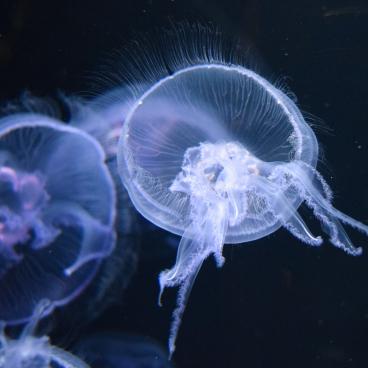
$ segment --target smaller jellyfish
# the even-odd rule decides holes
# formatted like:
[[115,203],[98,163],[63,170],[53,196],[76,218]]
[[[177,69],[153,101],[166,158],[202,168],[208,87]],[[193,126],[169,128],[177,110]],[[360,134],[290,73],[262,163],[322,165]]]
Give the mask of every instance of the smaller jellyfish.
[[[124,290],[128,285],[132,275],[136,269],[139,253],[139,239],[136,235],[140,229],[136,221],[137,213],[130,201],[127,193],[121,182],[117,171],[116,156],[119,136],[126,116],[135,99],[133,90],[126,88],[115,88],[91,99],[86,99],[75,96],[64,97],[64,101],[68,108],[70,117],[68,124],[83,131],[92,136],[100,143],[105,153],[106,159],[105,161],[113,180],[116,192],[116,205],[117,209],[115,225],[117,236],[117,245],[114,250],[101,266],[92,284],[80,302],[86,302],[82,318],[94,318],[98,315],[107,307],[113,303],[121,301]],[[76,308],[72,313],[73,317],[81,313],[81,309]]]
[[90,100],[85,100],[77,97],[66,97],[66,103],[70,109],[71,119],[69,124],[83,130],[98,140],[104,149],[106,156],[108,162],[116,160],[118,142],[123,124],[129,110],[137,98],[138,91],[142,91],[145,87],[137,86],[130,88],[114,88]]
[[120,333],[101,333],[89,337],[83,340],[78,344],[77,349],[78,356],[82,357],[92,368],[172,368],[173,366],[168,359],[167,355],[159,345],[150,339],[139,336],[132,336]]
[[116,196],[111,176],[104,162],[105,156],[100,144],[93,138],[84,132],[46,116],[32,113],[10,115],[0,120],[0,313],[0,319],[10,324],[23,323],[31,317],[34,309],[39,301],[46,298],[54,307],[64,305],[79,295],[96,273],[101,259],[110,254],[115,244],[115,233],[114,229]]
[[117,164],[116,162],[119,137],[127,114],[140,92],[144,90],[144,85],[142,83],[130,88],[126,87],[114,88],[90,100],[83,99],[75,96],[66,97],[65,101],[69,108],[71,117],[69,123],[70,125],[82,130],[89,134],[99,141],[105,152],[107,165],[114,181],[117,194],[117,230],[121,230],[125,233],[129,230],[135,228],[132,213],[132,208],[125,189],[122,185],[117,170]]
[[126,117],[119,142],[118,165],[120,176],[135,206],[141,214],[156,225],[181,237],[174,266],[159,275],[160,292],[159,303],[164,288],[178,286],[177,308],[174,312],[169,339],[170,355],[174,352],[176,339],[184,310],[197,275],[205,259],[213,254],[219,268],[224,264],[223,244],[237,244],[249,242],[265,237],[283,227],[306,244],[317,246],[323,242],[321,236],[314,236],[298,212],[299,207],[303,202],[320,222],[331,243],[351,255],[361,255],[361,248],[353,245],[342,224],[348,225],[368,235],[368,227],[337,210],[332,204],[332,191],[316,168],[318,159],[318,140],[290,96],[242,63],[242,57],[237,57],[238,45],[225,44],[219,35],[205,29],[180,27],[178,31],[162,41],[160,54],[151,57],[151,48],[144,50],[141,59],[134,62],[143,70],[151,69],[148,77],[157,76],[151,87],[138,98]]
[[46,310],[50,308],[50,302],[46,300],[41,300],[37,306],[30,320],[17,339],[8,338],[5,334],[4,323],[0,328],[0,368],[49,368],[53,367],[64,368],[88,368],[90,367],[77,357],[66,351],[50,344],[50,339],[46,336],[37,337],[35,334],[38,322],[43,316]]

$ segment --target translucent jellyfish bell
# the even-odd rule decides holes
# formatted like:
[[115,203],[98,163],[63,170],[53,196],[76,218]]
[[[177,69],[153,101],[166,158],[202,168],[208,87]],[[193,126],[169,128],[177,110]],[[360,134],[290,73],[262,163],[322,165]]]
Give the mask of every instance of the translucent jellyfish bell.
[[18,339],[13,339],[6,337],[3,324],[1,327],[0,334],[0,368],[48,368],[52,367],[67,368],[88,368],[90,367],[78,358],[64,350],[50,344],[48,336],[36,337],[34,334],[38,323],[44,313],[50,306],[50,301],[43,300],[38,304],[30,321],[24,328]]
[[115,193],[109,172],[104,163],[104,154],[100,145],[91,137],[82,131],[62,124],[55,120],[42,115],[32,114],[15,114],[0,120],[0,313],[0,319],[10,323],[18,323],[29,320],[38,301],[46,298],[55,306],[66,304],[80,293],[89,282],[95,273],[101,259],[111,253],[115,243],[115,234],[113,228],[115,216]]
[[368,235],[368,227],[336,210],[332,205],[332,192],[317,170],[318,144],[316,137],[293,101],[281,90],[253,71],[221,56],[221,50],[216,49],[216,36],[209,34],[195,38],[179,32],[182,37],[174,37],[174,41],[165,43],[165,64],[172,73],[159,78],[136,102],[128,114],[121,134],[118,161],[120,174],[134,204],[141,214],[158,226],[182,236],[177,253],[176,263],[171,269],[163,271],[159,277],[161,292],[168,286],[179,286],[178,306],[174,314],[169,343],[170,354],[175,350],[175,341],[183,312],[194,280],[204,260],[213,253],[219,267],[223,264],[222,248],[225,243],[242,243],[255,240],[272,233],[283,226],[299,239],[310,245],[321,245],[322,239],[313,235],[296,210],[303,201],[320,221],[332,244],[353,255],[361,254],[361,249],[353,246],[341,224],[346,223]]

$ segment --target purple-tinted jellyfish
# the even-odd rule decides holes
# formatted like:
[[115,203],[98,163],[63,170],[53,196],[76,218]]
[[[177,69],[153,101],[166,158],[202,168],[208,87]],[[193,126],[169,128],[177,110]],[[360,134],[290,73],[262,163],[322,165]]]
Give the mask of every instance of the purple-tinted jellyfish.
[[105,155],[97,141],[82,131],[65,125],[45,116],[34,114],[15,114],[0,120],[0,313],[0,319],[11,324],[24,322],[30,318],[38,301],[47,298],[53,307],[66,304],[80,293],[92,278],[102,258],[111,253],[115,243],[115,234],[113,228],[115,213],[115,193],[110,174],[104,163]]
[[50,344],[50,339],[46,336],[39,337],[35,336],[37,325],[39,321],[50,306],[49,301],[43,300],[36,306],[34,314],[17,339],[8,338],[5,334],[4,325],[1,323],[0,332],[0,368],[48,368],[52,367],[65,368],[88,368],[90,367],[78,358],[68,352]]
[[79,355],[93,368],[169,368],[173,367],[165,353],[159,345],[149,339],[138,336],[133,336],[117,333],[101,333],[94,336],[90,336],[81,342],[77,350]]
[[[152,63],[160,77],[135,103],[129,112],[122,130],[118,155],[119,172],[133,202],[140,213],[156,225],[181,236],[175,266],[161,273],[159,278],[161,294],[166,287],[179,286],[178,306],[174,313],[169,342],[170,354],[174,351],[176,338],[181,319],[192,286],[203,261],[213,253],[219,267],[223,264],[222,248],[225,243],[245,243],[264,237],[284,227],[300,240],[312,246],[320,245],[323,238],[313,235],[297,211],[301,203],[305,203],[321,223],[332,244],[352,255],[360,255],[361,249],[353,246],[342,225],[347,224],[368,235],[368,227],[335,209],[332,204],[332,192],[323,178],[316,170],[318,155],[318,143],[315,135],[292,100],[281,90],[256,73],[230,57],[223,56],[215,35],[204,33],[201,38],[180,29],[174,40],[164,42],[165,55],[154,60],[165,60],[164,66]],[[165,67],[170,71],[170,75],[159,75]],[[144,53],[143,63],[149,56]]]
[[[97,275],[94,282],[85,294],[86,305],[83,309],[83,317],[94,318],[110,304],[121,300],[124,290],[128,284],[137,264],[139,249],[138,245],[139,239],[136,235],[139,230],[136,221],[137,213],[130,201],[127,193],[121,182],[117,171],[116,156],[119,136],[127,113],[134,102],[134,90],[126,88],[115,88],[90,100],[84,100],[74,96],[66,98],[66,104],[68,105],[71,118],[68,124],[86,132],[98,140],[105,152],[107,166],[113,179],[116,190],[117,201],[116,205],[118,209],[115,224],[117,235],[117,246],[109,258],[104,262]],[[77,310],[73,315],[79,314]]]

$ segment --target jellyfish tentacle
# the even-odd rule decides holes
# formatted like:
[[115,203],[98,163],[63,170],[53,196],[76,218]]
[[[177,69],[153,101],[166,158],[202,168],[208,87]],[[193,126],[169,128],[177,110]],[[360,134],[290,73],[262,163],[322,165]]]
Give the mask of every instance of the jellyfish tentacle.
[[297,211],[295,211],[287,221],[283,225],[289,232],[302,241],[312,246],[320,246],[324,240],[319,236],[315,237],[305,223]]
[[[204,260],[208,257],[210,253],[209,249],[206,249],[201,236],[199,240],[193,237],[193,229],[189,228],[183,235],[180,242],[176,263],[172,269],[163,271],[160,273],[159,278],[160,290],[158,299],[158,303],[161,307],[162,303],[161,300],[164,289],[169,286],[179,286],[179,289],[177,297],[177,305],[173,312],[168,344],[170,358],[175,350],[175,343],[189,296],[195,281],[197,275],[201,267]],[[197,229],[197,225],[193,226]]]
[[[296,168],[295,172],[299,175],[295,177],[301,185],[302,183],[307,196],[309,193],[309,198],[313,199],[328,213],[333,216],[338,218],[344,223],[349,225],[367,235],[368,235],[368,226],[362,223],[347,215],[335,208],[332,204],[332,192],[329,186],[318,171],[306,164],[298,161],[299,162],[290,163],[291,166]],[[325,197],[321,194],[313,183],[303,170],[310,172],[310,175],[314,175],[318,183],[322,186]]]
[[89,368],[89,365],[88,365],[75,356],[68,352],[55,346],[51,346],[50,349],[51,360],[59,365],[64,368]]
[[0,321],[0,351],[6,346],[7,342],[7,340],[5,336],[5,332],[6,322],[1,320]]
[[326,211],[326,210],[310,197],[306,199],[306,204],[312,209],[314,214],[320,221],[325,232],[329,235],[331,243],[335,246],[342,249],[347,253],[354,256],[362,254],[362,247],[355,247],[352,243],[349,237],[346,233],[343,227],[338,219],[334,218],[334,214]]
[[288,199],[283,193],[283,190],[278,186],[272,182],[260,176],[257,177],[258,187],[261,187],[263,192],[266,194],[269,199],[276,198],[278,199],[273,205],[269,206],[272,211],[274,216],[278,218],[287,230],[296,237],[305,243],[312,246],[320,246],[322,243],[322,238],[319,236],[314,236],[298,212],[293,208]]
[[159,276],[160,292],[159,291],[158,303],[161,307],[161,299],[164,289],[167,287],[179,286],[177,301],[177,306],[173,313],[173,318],[170,330],[169,343],[169,352],[171,357],[175,350],[175,343],[185,308],[196,277],[204,261],[210,254],[214,254],[217,266],[220,267],[224,264],[224,258],[221,254],[228,225],[228,208],[225,203],[210,204],[206,203],[196,204],[196,210],[192,216],[193,220],[183,235],[180,242],[175,265],[171,269],[162,271]]
[[34,335],[39,322],[43,317],[44,315],[48,313],[48,310],[52,309],[52,305],[51,301],[47,299],[42,299],[36,306],[32,317],[28,323],[27,323],[22,332],[19,339],[22,340],[26,339],[30,336]]
[[[332,192],[326,182],[318,172],[310,166],[300,162],[288,163],[287,173],[293,177],[294,186],[299,190],[309,208],[311,208],[314,214],[321,221],[323,230],[329,235],[331,243],[337,247],[342,249],[352,255],[360,255],[363,250],[359,247],[355,247],[346,233],[340,221],[368,235],[368,226],[356,220],[336,209],[332,204]],[[316,178],[317,182],[322,188],[322,195],[310,178],[311,177]]]
[[193,266],[199,258],[204,259],[213,253],[219,267],[223,266],[224,260],[222,253],[223,246],[228,224],[228,212],[225,203],[213,205],[204,204],[196,205],[196,211],[192,216],[193,220],[184,233],[179,244],[176,261],[175,265],[170,269],[162,271],[159,276],[160,288],[159,301],[165,287],[178,286],[186,279],[191,272]]
[[191,225],[185,232],[182,237],[179,244],[176,261],[175,265],[170,269],[165,270],[160,273],[159,278],[160,290],[158,300],[159,307],[163,305],[161,301],[164,290],[167,287],[172,287],[180,285],[190,276],[195,268],[198,259],[205,259],[209,254],[204,247],[202,240],[195,237],[193,228],[198,229],[197,225]]
[[[220,268],[224,265],[225,259],[223,255],[223,248],[225,241],[226,233],[228,229],[229,223],[229,204],[222,201],[213,206],[208,216],[212,217],[210,221],[213,232],[214,233],[210,235],[214,238],[211,241],[213,245],[212,248],[213,249],[211,253],[214,255],[217,267]],[[207,247],[211,248],[211,243],[207,243]],[[209,232],[212,229],[208,229]]]
[[[330,216],[338,218],[342,222],[360,231],[366,235],[368,235],[368,226],[364,224],[345,214],[332,206],[333,205],[320,195],[320,194],[313,186],[310,181],[305,183],[307,191],[310,195],[306,197],[310,199],[310,201],[318,203],[319,206],[325,210]],[[309,185],[312,185],[310,188]]]
[[168,341],[169,355],[170,360],[177,346],[175,345],[178,333],[186,306],[193,286],[199,271],[206,257],[196,260],[192,266],[192,271],[180,286],[177,297],[177,305],[173,312],[172,318],[172,322],[170,328],[170,332]]
[[56,239],[59,234],[60,236],[60,230],[57,229],[51,225],[47,224],[44,222],[38,219],[36,219],[33,224],[33,231],[34,231],[36,235],[34,239],[31,244],[31,248],[37,250],[41,249],[48,246]]
[[71,354],[57,347],[51,345],[49,337],[45,335],[38,337],[36,334],[36,330],[40,321],[52,306],[51,300],[45,299],[39,302],[36,306],[33,314],[30,320],[26,325],[17,340],[13,340],[7,337],[4,330],[5,322],[0,321],[0,365],[2,368],[25,367],[36,367],[40,368],[55,367],[55,362],[59,368],[89,368],[89,366],[78,358]]
[[[82,228],[83,236],[78,257],[77,258],[74,263],[64,270],[64,272],[68,277],[83,265],[88,262],[99,257],[108,255],[111,251],[114,243],[114,238],[115,234],[111,232],[111,230],[109,226],[103,224],[92,216],[80,206],[74,203],[65,201],[53,204],[45,213],[45,218],[48,218],[50,222],[54,226],[79,226]],[[105,247],[101,249],[101,242],[105,242]],[[94,245],[99,250],[93,249]]]

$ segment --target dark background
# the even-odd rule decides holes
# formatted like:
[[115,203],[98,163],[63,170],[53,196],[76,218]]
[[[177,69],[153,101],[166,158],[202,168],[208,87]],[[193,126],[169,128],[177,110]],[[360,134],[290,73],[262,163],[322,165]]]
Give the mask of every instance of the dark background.
[[[300,108],[322,119],[330,129],[317,129],[316,133],[326,155],[318,167],[335,192],[335,207],[368,224],[368,174],[367,170],[368,136],[368,2],[292,0],[277,1],[193,0],[103,0],[54,0],[0,0],[0,97],[2,102],[17,98],[26,90],[41,96],[55,95],[59,90],[75,94],[89,92],[91,76],[96,74],[100,64],[136,34],[166,25],[169,21],[209,21],[219,25],[231,34],[252,44],[263,63],[277,77],[286,77],[288,84],[297,97]],[[317,250],[302,244],[283,229],[254,243],[225,247],[226,264],[219,271],[211,258],[206,262],[197,279],[183,321],[174,358],[177,367],[219,367],[312,368],[367,367],[368,363],[368,241],[355,232],[350,232],[355,243],[366,247],[366,253],[358,258],[349,256],[327,243]],[[92,324],[80,331],[80,336],[103,330],[116,330],[149,336],[165,346],[176,293],[171,289],[164,295],[164,307],[160,309],[156,304],[158,289],[157,276],[159,271],[172,265],[176,255],[162,245],[168,233],[158,230],[143,232],[140,262],[121,306],[111,308]],[[305,220],[319,230],[312,216],[305,210]],[[71,350],[75,341],[68,341]]]

